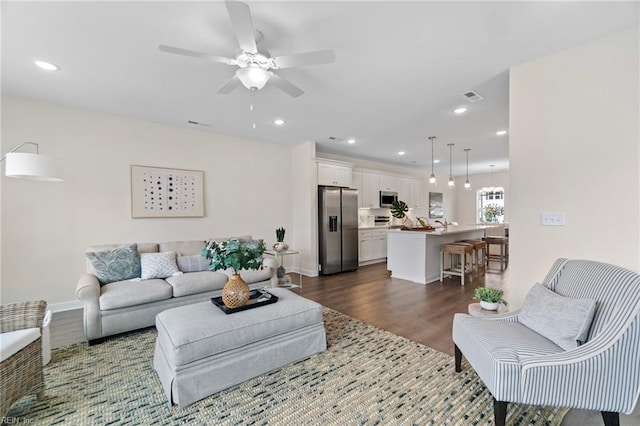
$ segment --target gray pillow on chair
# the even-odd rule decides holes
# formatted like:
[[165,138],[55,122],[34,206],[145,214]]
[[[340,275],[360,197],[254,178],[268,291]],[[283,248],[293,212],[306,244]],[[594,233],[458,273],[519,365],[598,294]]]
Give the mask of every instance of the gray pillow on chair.
[[536,283],[525,298],[521,311],[518,317],[519,322],[566,350],[574,348],[586,342],[596,308],[596,301],[589,299],[579,299],[562,296],[548,289],[539,283]]

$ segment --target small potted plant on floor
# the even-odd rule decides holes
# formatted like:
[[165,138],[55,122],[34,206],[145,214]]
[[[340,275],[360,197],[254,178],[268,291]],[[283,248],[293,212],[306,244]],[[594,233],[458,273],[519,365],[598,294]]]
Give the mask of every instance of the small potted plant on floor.
[[266,247],[263,240],[247,240],[232,239],[225,241],[207,241],[202,251],[202,255],[211,260],[210,270],[214,271],[221,270],[232,269],[232,274],[222,290],[222,298],[225,305],[230,308],[234,308],[245,305],[248,301],[250,296],[250,289],[247,283],[241,278],[240,273],[241,269],[250,270],[257,270],[263,268],[262,257]]
[[504,291],[499,289],[488,287],[479,287],[475,289],[474,295],[474,299],[479,301],[482,309],[489,310],[497,310],[500,304],[507,306],[507,302],[503,299]]

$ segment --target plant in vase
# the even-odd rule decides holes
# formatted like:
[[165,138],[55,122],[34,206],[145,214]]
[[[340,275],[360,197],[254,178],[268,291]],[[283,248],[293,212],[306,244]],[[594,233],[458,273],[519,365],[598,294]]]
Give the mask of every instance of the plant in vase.
[[282,252],[287,251],[289,247],[287,243],[284,242],[285,230],[285,228],[281,227],[276,229],[276,240],[277,242],[273,244],[273,249],[278,252]]
[[245,305],[249,301],[250,291],[248,284],[241,278],[240,273],[241,269],[250,270],[257,270],[263,268],[262,257],[266,247],[262,240],[247,240],[232,239],[225,241],[215,241],[211,240],[206,242],[201,254],[205,257],[211,260],[210,270],[214,271],[232,269],[232,274],[222,290],[222,298],[225,305],[230,308],[234,308]]
[[479,301],[482,308],[486,310],[497,310],[500,304],[507,306],[507,302],[503,297],[504,293],[503,290],[498,289],[489,287],[477,287],[474,292],[474,299]]
[[394,218],[401,219],[403,220],[403,226],[407,228],[412,228],[413,225],[412,222],[406,214],[409,210],[408,206],[405,202],[398,200],[393,202],[390,208],[390,212]]

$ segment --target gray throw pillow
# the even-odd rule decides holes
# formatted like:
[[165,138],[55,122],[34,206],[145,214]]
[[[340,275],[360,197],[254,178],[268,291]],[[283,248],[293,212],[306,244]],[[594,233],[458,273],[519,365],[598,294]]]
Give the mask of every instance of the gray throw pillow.
[[137,250],[137,244],[131,244],[117,249],[92,252],[87,252],[86,255],[95,269],[97,278],[101,285],[107,284],[113,282],[136,278],[141,276],[140,256]]
[[209,270],[210,260],[200,255],[186,255],[182,256],[177,256],[177,264],[180,271],[185,272],[196,272],[205,271]]
[[596,308],[596,301],[589,299],[581,299],[562,296],[548,289],[539,283],[536,283],[525,298],[519,317],[519,322],[555,343],[566,350],[574,348],[586,342]]
[[178,271],[178,267],[176,263],[176,252],[171,252],[149,253],[143,253],[140,255],[141,267],[141,277],[143,280],[160,278],[161,279],[171,276]]

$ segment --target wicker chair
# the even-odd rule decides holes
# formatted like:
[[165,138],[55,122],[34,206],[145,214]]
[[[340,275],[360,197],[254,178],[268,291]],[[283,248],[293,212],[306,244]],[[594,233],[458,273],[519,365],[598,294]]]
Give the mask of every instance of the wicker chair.
[[[4,418],[12,404],[24,396],[36,394],[39,401],[43,398],[45,389],[42,359],[42,338],[39,337],[0,363],[0,417]],[[4,305],[0,305],[0,333],[7,333],[13,331],[30,328],[40,328],[40,335],[42,331],[42,326],[47,304],[44,300]]]

